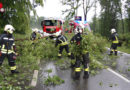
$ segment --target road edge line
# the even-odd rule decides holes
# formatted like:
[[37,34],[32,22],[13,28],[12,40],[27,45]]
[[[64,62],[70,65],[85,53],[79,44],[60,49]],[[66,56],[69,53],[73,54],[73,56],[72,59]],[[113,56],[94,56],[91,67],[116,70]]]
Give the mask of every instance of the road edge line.
[[113,70],[109,68],[106,69],[111,72],[122,79],[129,83],[130,83],[130,80],[129,80],[123,76]]
[[[107,70],[118,76],[120,78],[124,80],[129,83],[130,83],[130,80],[120,74],[108,67],[108,68],[105,69]],[[104,64],[102,64],[102,63],[98,61],[98,63],[99,63],[104,66]]]

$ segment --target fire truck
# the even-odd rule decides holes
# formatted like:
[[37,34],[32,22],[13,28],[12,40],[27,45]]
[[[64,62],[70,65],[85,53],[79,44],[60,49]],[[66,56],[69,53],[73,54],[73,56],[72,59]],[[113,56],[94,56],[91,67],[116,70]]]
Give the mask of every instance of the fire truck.
[[45,19],[47,20],[43,20],[41,23],[41,25],[43,29],[44,36],[56,36],[61,34],[63,28],[61,27],[63,27],[62,20],[50,19]]

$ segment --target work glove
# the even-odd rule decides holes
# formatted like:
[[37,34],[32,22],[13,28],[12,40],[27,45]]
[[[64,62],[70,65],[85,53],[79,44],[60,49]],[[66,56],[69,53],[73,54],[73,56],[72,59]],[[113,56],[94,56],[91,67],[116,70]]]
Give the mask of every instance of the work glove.
[[20,54],[16,53],[14,54],[17,56]]

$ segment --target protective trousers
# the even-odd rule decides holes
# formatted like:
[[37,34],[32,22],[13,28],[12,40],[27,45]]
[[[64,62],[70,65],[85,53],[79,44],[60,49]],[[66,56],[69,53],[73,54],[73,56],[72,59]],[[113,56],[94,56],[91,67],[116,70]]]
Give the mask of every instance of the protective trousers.
[[116,56],[117,54],[117,48],[118,44],[116,43],[112,43],[110,50],[110,55],[114,54],[113,53],[114,51]]
[[15,71],[16,70],[15,61],[13,58],[13,53],[9,54],[5,54],[1,53],[3,54],[0,56],[0,67],[2,65],[3,61],[5,58],[6,56],[8,59],[8,60],[11,72]]
[[81,62],[83,64],[84,68],[84,77],[87,78],[88,78],[89,72],[89,53],[87,52],[86,54],[82,54],[82,61],[81,58],[78,56],[76,56],[75,69],[75,74],[76,78],[79,78],[80,77],[81,67],[80,69]]
[[69,51],[69,49],[68,45],[62,45],[64,46],[60,46],[59,49],[58,57],[61,57],[63,50],[64,49],[65,49],[69,57],[71,54]]

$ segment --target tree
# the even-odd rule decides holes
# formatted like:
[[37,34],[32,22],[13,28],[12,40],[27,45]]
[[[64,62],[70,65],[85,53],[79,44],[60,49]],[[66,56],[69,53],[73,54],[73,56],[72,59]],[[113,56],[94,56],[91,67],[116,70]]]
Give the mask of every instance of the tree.
[[95,1],[91,2],[93,0],[89,1],[91,0],[82,0],[83,6],[84,19],[86,22],[87,18],[87,15],[89,11],[91,8],[92,7],[93,7],[94,2]]
[[119,17],[120,9],[120,5],[119,7],[121,0],[99,0],[101,7],[101,12],[102,10],[101,15],[101,34],[105,36],[108,36],[109,34],[111,29],[113,28],[117,29],[117,25],[118,23],[117,22],[119,18],[118,15]]
[[129,33],[130,31],[130,0],[126,0],[125,5],[126,3],[125,7],[127,16],[126,14],[126,17],[128,18],[126,18],[128,30]]
[[30,23],[31,28],[35,28],[42,29],[41,25],[41,21],[45,20],[44,19],[44,17],[38,17],[36,20],[35,16],[31,16]]
[[[4,7],[5,11],[3,14],[0,14],[0,26],[2,26],[0,29],[4,29],[2,28],[7,24],[12,24],[15,28],[17,33],[25,33],[29,31],[30,27],[30,11],[33,11],[35,14],[36,15],[35,7],[33,7],[33,2],[32,4],[30,0],[0,0],[0,2],[4,3],[3,4],[3,9]],[[43,6],[43,0],[34,0],[35,3],[39,5]]]
[[97,20],[96,21],[97,17],[96,19],[97,13],[96,12],[97,8],[97,4],[96,6],[97,0],[95,0],[94,5],[95,10],[95,14],[93,20],[93,30],[95,33],[96,29],[96,22]]
[[74,17],[76,14],[77,16],[77,10],[81,4],[80,3],[79,4],[80,0],[61,0],[61,3],[66,6],[69,7],[61,12],[64,14],[66,14],[66,19],[70,19]]

